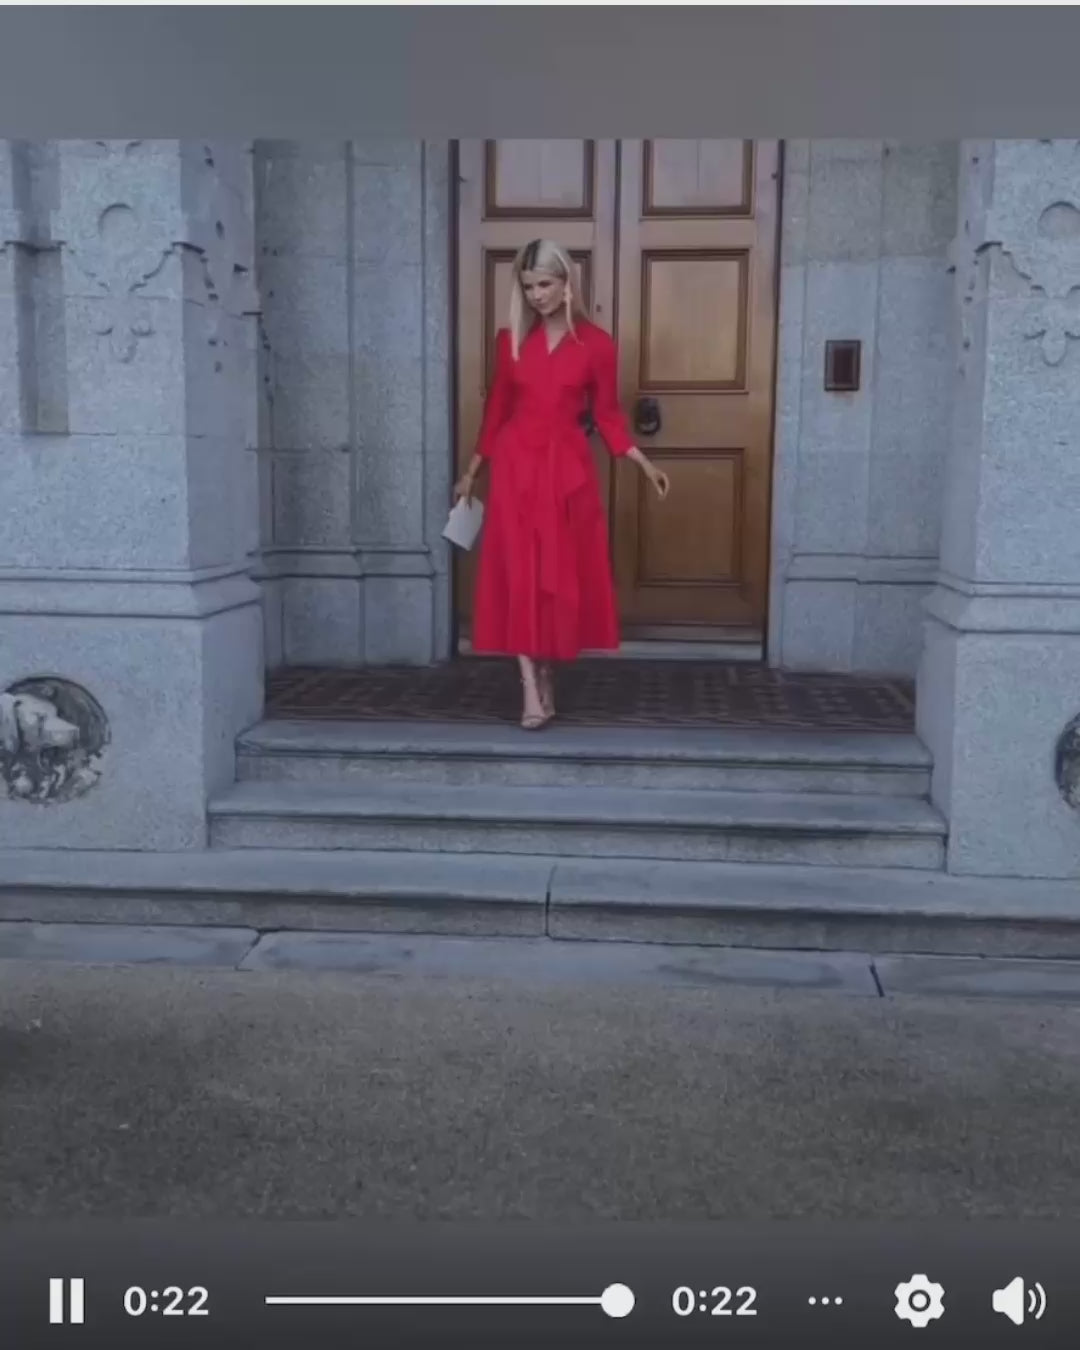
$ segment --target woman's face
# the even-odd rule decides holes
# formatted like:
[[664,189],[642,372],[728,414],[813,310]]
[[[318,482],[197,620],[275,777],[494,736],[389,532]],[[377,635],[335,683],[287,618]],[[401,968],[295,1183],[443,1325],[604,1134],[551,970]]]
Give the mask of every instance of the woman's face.
[[522,285],[527,302],[540,315],[546,317],[557,313],[565,303],[566,281],[550,273],[541,271],[524,271],[521,275]]

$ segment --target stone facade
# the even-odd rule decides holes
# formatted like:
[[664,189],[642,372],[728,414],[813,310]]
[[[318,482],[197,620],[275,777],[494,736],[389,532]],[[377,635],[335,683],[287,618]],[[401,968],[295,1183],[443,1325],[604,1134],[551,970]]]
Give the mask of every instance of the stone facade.
[[1080,141],[990,141],[963,144],[960,209],[954,254],[956,330],[954,415],[949,447],[940,565],[927,608],[928,620],[918,686],[919,731],[935,757],[934,797],[950,821],[950,868],[955,871],[1033,877],[1080,876],[1080,820],[1055,783],[1059,740],[1080,707],[1080,346]]
[[264,664],[259,591],[250,574],[257,533],[252,155],[247,146],[173,142],[8,142],[0,143],[0,457],[3,504],[0,538],[0,694],[27,681],[64,682],[84,691],[102,710],[110,731],[94,787],[61,807],[0,799],[0,842],[9,846],[171,850],[206,846],[206,797],[233,779],[235,735],[260,715]]
[[355,141],[330,143],[259,142],[256,147],[257,251],[262,303],[260,461],[262,566],[269,663],[427,664],[450,655],[451,612],[448,551],[440,536],[450,492],[451,450],[450,355],[450,146],[446,143]]
[[[451,157],[447,142],[326,142],[0,142],[0,764],[0,846],[174,850],[206,847],[206,799],[233,779],[235,735],[260,717],[264,669],[288,662],[429,664],[452,655],[450,561],[440,536],[450,489],[452,432]],[[919,733],[934,755],[933,798],[950,821],[950,871],[1028,877],[1080,877],[1075,720],[1080,712],[1080,431],[1080,149],[1075,141],[915,144],[887,141],[789,141],[785,154],[768,660],[783,667],[918,674]],[[863,346],[863,388],[850,395],[823,390],[824,341],[857,337]],[[35,737],[53,757],[26,760]]]
[[[268,651],[272,663],[428,662],[451,656],[449,559],[439,535],[448,498],[452,412],[448,365],[453,323],[449,284],[452,203],[447,144],[353,141],[326,143],[264,142],[256,146],[258,262],[263,309],[262,532]],[[949,255],[956,215],[957,145],[878,141],[792,141],[785,152],[776,457],[768,660],[789,668],[915,674],[922,640],[921,603],[936,570],[943,465],[949,429]],[[824,340],[854,336],[863,343],[863,388],[855,395],[823,392]]]
[[[772,563],[768,647],[770,663],[784,668],[915,673],[922,642],[921,601],[933,579],[939,544],[941,487],[948,437],[951,393],[949,252],[956,220],[957,144],[839,140],[787,143],[783,189]],[[862,344],[861,390],[853,394],[824,391],[824,345],[828,338],[857,338]]]

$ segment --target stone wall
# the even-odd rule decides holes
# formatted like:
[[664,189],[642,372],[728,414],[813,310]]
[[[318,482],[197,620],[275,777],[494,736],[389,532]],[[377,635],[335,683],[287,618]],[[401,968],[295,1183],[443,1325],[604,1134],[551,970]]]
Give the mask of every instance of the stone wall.
[[450,485],[450,215],[449,146],[428,141],[356,141],[320,143],[256,142],[257,257],[263,308],[259,445],[262,565],[269,664],[428,664],[449,655],[451,619],[448,552],[441,539]]
[[950,822],[948,867],[956,873],[1080,879],[1080,826],[1076,731],[1080,702],[1080,274],[1080,140],[966,142],[962,147],[960,200],[955,228],[955,285],[952,300],[959,340],[951,371],[955,383],[954,420],[943,490],[941,563],[926,605],[927,621],[917,700],[918,731],[934,755],[933,798]]
[[[872,140],[824,140],[787,143],[783,199],[772,580],[769,631],[769,663],[792,668],[915,674],[922,642],[921,601],[933,579],[939,548],[942,477],[950,431],[952,360],[949,255],[956,217],[957,145]],[[854,337],[862,342],[862,380],[857,394],[824,391],[825,341]]]
[[234,779],[234,737],[261,714],[263,667],[259,597],[248,571],[258,544],[256,502],[252,159],[247,145],[174,141],[0,142],[0,846],[157,849],[200,848],[206,843],[206,799]]

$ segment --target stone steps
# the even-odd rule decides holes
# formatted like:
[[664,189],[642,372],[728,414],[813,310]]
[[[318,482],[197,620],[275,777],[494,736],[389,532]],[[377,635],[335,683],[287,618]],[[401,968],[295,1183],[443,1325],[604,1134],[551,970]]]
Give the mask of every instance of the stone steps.
[[420,785],[586,788],[630,788],[653,791],[696,790],[927,797],[931,763],[929,753],[913,735],[821,732],[554,726],[533,735],[512,726],[296,721],[264,721],[237,741],[238,777],[241,781],[369,786],[408,782]]
[[396,779],[378,782],[241,781],[210,803],[210,841],[215,848],[514,854],[541,856],[789,863],[934,869],[944,866],[945,823],[930,803],[913,797],[865,794],[752,792],[677,789],[647,792],[633,787],[585,787],[575,784],[540,787],[506,786],[500,782],[447,786]]
[[730,947],[1080,959],[1080,911],[1074,882],[967,877],[909,869],[871,869],[487,855],[241,849],[168,853],[56,849],[5,850],[0,878],[0,921],[244,927],[260,932],[299,931],[547,937],[564,941],[612,940]]

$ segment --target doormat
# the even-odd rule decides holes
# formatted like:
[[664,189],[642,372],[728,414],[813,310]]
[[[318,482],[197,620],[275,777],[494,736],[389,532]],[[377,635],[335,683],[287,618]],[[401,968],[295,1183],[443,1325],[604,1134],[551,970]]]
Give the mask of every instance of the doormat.
[[[779,728],[812,731],[912,732],[914,725],[914,685],[909,680],[826,674],[787,673],[745,663],[587,659],[559,669],[556,682],[559,722],[572,725],[607,726]],[[513,723],[521,717],[520,682],[510,661],[466,659],[431,668],[376,667],[351,669],[304,667],[285,668],[268,675],[266,716],[281,719]]]

